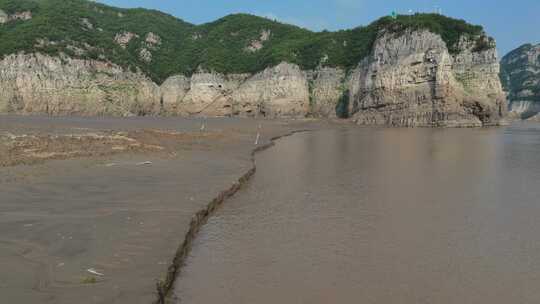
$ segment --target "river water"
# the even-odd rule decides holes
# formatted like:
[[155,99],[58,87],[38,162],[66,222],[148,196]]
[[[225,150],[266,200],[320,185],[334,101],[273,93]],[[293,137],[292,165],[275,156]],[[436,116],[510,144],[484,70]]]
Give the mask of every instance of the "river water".
[[216,213],[202,229],[175,287],[176,300],[182,303],[248,304],[323,303],[540,303],[540,124],[518,124],[504,128],[468,129],[398,129],[348,128],[299,134],[280,140],[275,147],[257,155],[257,173],[250,183]]

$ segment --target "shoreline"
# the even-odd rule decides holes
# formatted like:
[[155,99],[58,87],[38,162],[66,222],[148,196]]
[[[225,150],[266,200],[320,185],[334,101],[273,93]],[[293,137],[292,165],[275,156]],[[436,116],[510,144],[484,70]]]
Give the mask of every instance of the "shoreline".
[[[152,303],[157,301],[155,280],[171,281],[182,245],[193,229],[192,225],[209,209],[209,204],[230,197],[254,172],[254,154],[272,146],[273,141],[299,131],[332,128],[339,128],[340,124],[310,120],[289,121],[240,119],[207,119],[205,134],[211,135],[185,138],[167,134],[177,132],[184,134],[200,132],[202,119],[106,119],[66,119],[13,117],[0,120],[0,134],[6,130],[18,136],[24,134],[59,136],[111,130],[145,135],[137,138],[141,143],[164,146],[166,151],[132,151],[110,155],[92,155],[20,165],[0,167],[0,191],[2,195],[0,206],[0,227],[4,227],[0,236],[0,267],[5,267],[6,273],[0,275],[0,291],[9,302],[37,303],[52,301],[57,304],[70,303]],[[258,147],[253,146],[259,131],[261,136]],[[99,143],[101,148],[112,146]],[[160,130],[149,133],[141,130]],[[89,269],[103,275],[94,275]]]
[[[193,119],[163,118],[108,119],[76,118],[26,117],[12,116],[4,120],[0,119],[0,133],[14,127],[16,135],[34,133],[60,135],[76,133],[114,131],[145,135],[136,139],[144,143],[164,146],[167,150],[144,152],[135,151],[111,155],[80,157],[58,160],[47,160],[40,164],[0,167],[0,189],[2,196],[0,226],[7,227],[0,236],[0,252],[8,253],[0,256],[0,267],[3,262],[21,269],[17,277],[25,277],[26,272],[39,273],[38,283],[33,275],[19,281],[20,286],[12,287],[15,278],[0,275],[0,292],[6,291],[7,299],[19,299],[22,294],[35,293],[31,285],[38,286],[38,293],[26,302],[41,302],[44,294],[58,303],[69,303],[82,296],[97,296],[107,303],[166,303],[170,298],[173,283],[181,272],[184,261],[199,230],[216,209],[242,188],[256,173],[256,154],[275,145],[278,140],[296,133],[334,128],[356,127],[376,130],[385,126],[361,126],[342,121],[312,120]],[[177,138],[174,133],[199,134],[202,121],[207,123],[205,133],[220,136]],[[105,274],[104,278],[96,277],[98,284],[87,284],[88,268]],[[9,252],[22,252],[27,260],[21,266],[16,255],[11,256]],[[260,146],[253,146],[258,132],[262,133]],[[68,238],[58,240],[57,234]],[[30,241],[23,243],[15,242],[22,239]],[[37,270],[35,264],[44,265]]]
[[304,129],[290,131],[290,132],[273,137],[267,143],[254,148],[250,154],[251,158],[252,167],[247,170],[231,187],[221,192],[204,208],[200,210],[193,216],[189,226],[190,227],[183,241],[179,247],[171,264],[168,269],[167,275],[164,281],[157,282],[157,298],[154,304],[163,304],[168,303],[176,280],[180,274],[186,259],[191,251],[192,244],[201,228],[207,223],[208,219],[212,217],[217,208],[221,207],[227,200],[231,198],[247,184],[255,174],[257,169],[255,157],[257,153],[267,150],[274,146],[278,140],[298,133],[311,132],[314,130]]

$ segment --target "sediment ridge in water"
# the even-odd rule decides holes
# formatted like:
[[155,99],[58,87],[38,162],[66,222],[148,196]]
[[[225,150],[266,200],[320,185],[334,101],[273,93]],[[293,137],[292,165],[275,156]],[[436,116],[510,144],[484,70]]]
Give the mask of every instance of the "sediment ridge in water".
[[[105,117],[101,118],[25,116],[2,115],[0,119],[0,134],[8,134],[6,155],[0,154],[3,160],[13,151],[15,157],[28,157],[16,152],[23,148],[12,150],[11,141],[15,145],[22,140],[40,150],[27,153],[48,153],[51,157],[29,165],[9,165],[0,168],[0,227],[0,268],[7,271],[0,272],[0,293],[5,301],[16,303],[152,303],[156,301],[156,280],[163,279],[189,229],[192,216],[206,207],[218,194],[227,189],[252,167],[250,159],[257,133],[261,135],[261,147],[272,137],[303,128],[316,129],[328,125],[311,120],[291,121],[238,119],[224,118],[193,119],[138,117],[123,119]],[[142,144],[162,146],[162,151],[116,150],[117,142],[92,142],[73,140],[66,142],[60,141],[65,137],[107,133],[124,132]],[[99,155],[73,154],[72,151],[92,152],[97,143]],[[105,276],[92,275],[87,269],[93,269]],[[67,153],[64,158],[52,153]],[[204,132],[200,131],[202,123],[206,126]]]
[[188,230],[182,243],[179,247],[171,265],[168,268],[167,275],[163,281],[158,281],[156,285],[157,291],[157,298],[154,304],[162,304],[167,303],[173,289],[174,283],[180,272],[190,252],[193,241],[197,236],[200,229],[214,213],[216,209],[220,206],[229,198],[235,194],[252,178],[256,171],[256,164],[255,155],[260,152],[270,148],[275,145],[275,141],[298,133],[310,131],[306,129],[292,131],[282,135],[272,137],[269,142],[253,149],[251,153],[251,159],[252,167],[246,172],[229,188],[221,192],[203,209],[197,212],[192,218]]

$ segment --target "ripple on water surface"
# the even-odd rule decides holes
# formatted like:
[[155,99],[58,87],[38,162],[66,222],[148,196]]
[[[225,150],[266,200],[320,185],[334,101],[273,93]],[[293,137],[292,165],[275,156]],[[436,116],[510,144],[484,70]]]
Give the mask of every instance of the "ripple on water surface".
[[300,134],[282,140],[273,148],[257,155],[257,174],[244,190],[225,204],[201,231],[175,287],[175,294],[182,303],[459,303],[540,303],[540,202],[540,128],[536,125],[517,125],[506,128],[468,129],[382,129],[356,128]]

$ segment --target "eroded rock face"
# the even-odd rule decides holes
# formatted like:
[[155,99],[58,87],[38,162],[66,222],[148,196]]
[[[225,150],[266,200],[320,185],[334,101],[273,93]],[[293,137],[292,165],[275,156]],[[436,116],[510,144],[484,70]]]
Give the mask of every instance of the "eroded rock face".
[[94,25],[90,22],[88,18],[81,18],[81,25],[88,30],[92,30],[94,29]]
[[139,59],[144,62],[147,63],[151,63],[152,59],[152,54],[149,50],[145,48],[141,48],[139,51]]
[[239,78],[234,75],[227,76],[217,73],[200,71],[191,77],[189,89],[178,107],[178,114],[183,115],[216,116],[228,116],[232,115],[232,106],[230,96],[232,91],[235,90],[243,79]]
[[339,101],[343,98],[345,94],[349,94],[347,84],[345,83],[346,77],[345,71],[339,68],[327,68],[320,68],[312,72],[308,73],[310,95],[310,111],[311,115],[317,117],[332,118],[336,118],[336,107]]
[[510,112],[509,114],[510,118],[517,119],[527,119],[536,115],[540,112],[540,102],[537,102],[529,100],[524,100],[518,101],[516,100],[511,102],[509,108]]
[[33,113],[46,113],[52,115],[110,115],[121,116],[158,114],[160,110],[159,95],[159,87],[143,75],[128,72],[117,66],[103,62],[65,58],[60,58],[37,54],[24,55],[24,54],[6,56],[5,60],[0,61],[0,112]]
[[375,43],[372,54],[361,62],[350,78],[350,99],[349,110],[358,124],[368,124],[402,126],[479,126],[498,123],[505,114],[505,96],[498,78],[499,67],[495,48],[479,52],[474,52],[475,42],[464,39],[460,42],[458,55],[451,55],[441,37],[428,31],[410,31],[403,34],[384,33]]
[[170,115],[175,115],[180,113],[179,107],[187,93],[190,89],[190,78],[183,75],[176,75],[168,78],[161,86],[161,100],[163,113]]
[[[472,40],[462,39],[458,46],[459,51],[451,55],[441,36],[425,31],[415,31],[398,34],[382,33],[375,43],[372,53],[349,73],[339,68],[320,67],[312,71],[302,71],[298,65],[284,62],[255,74],[223,74],[201,70],[191,76],[177,75],[168,78],[160,87],[141,74],[129,72],[117,66],[100,61],[58,58],[37,54],[8,56],[0,62],[0,112],[96,115],[155,115],[281,117],[336,117],[337,110],[347,112],[358,124],[370,124],[400,126],[479,126],[499,123],[506,111],[505,96],[498,77],[497,56],[493,47],[478,53]],[[122,33],[116,39],[120,45],[128,43],[136,34]],[[158,47],[160,39],[149,33],[143,42]],[[151,57],[141,57],[151,65]]]
[[269,30],[262,30],[260,34],[260,38],[256,40],[251,41],[251,42],[245,49],[246,52],[250,52],[252,53],[256,52],[260,50],[264,47],[264,43],[270,39],[271,35],[271,31]]
[[162,41],[160,36],[152,32],[150,32],[146,35],[145,40],[146,44],[150,47],[155,47],[161,45]]
[[23,20],[23,21],[32,19],[32,12],[30,11],[22,11],[20,12],[16,12],[13,14],[9,16],[10,20]]
[[504,56],[501,62],[501,79],[508,93],[510,117],[518,119],[526,119],[540,112],[540,44],[536,45],[526,44]]
[[251,116],[280,117],[301,116],[307,115],[309,111],[309,94],[308,83],[306,75],[297,65],[286,63],[282,63],[274,67],[265,69],[264,71],[253,76],[248,79],[236,90],[232,93],[233,107],[233,111],[234,115]]
[[309,114],[309,99],[308,80],[306,75],[297,65],[282,63],[272,68],[269,68],[260,73],[254,75],[244,74],[236,74],[226,75],[202,71],[197,72],[190,78],[180,75],[168,78],[161,87],[163,104],[166,112],[181,115],[216,116],[281,117],[303,117]]
[[[499,76],[500,68],[498,57],[494,42],[492,42],[491,48],[478,52],[475,51],[476,45],[475,41],[461,38],[459,46],[459,53],[452,56],[453,60],[452,72],[454,77],[459,83],[452,83],[457,91],[461,90],[460,84],[464,90],[462,104],[467,114],[472,112],[474,116],[478,117],[484,125],[501,124],[505,123],[504,119],[508,113],[507,97],[502,87]],[[484,35],[482,39],[488,39]]]
[[32,12],[30,11],[26,11],[16,12],[10,15],[7,14],[7,13],[2,10],[0,10],[0,24],[3,24],[12,21],[20,20],[24,21],[32,19]]
[[139,38],[140,37],[136,34],[131,32],[127,32],[123,31],[125,32],[117,33],[115,36],[114,41],[123,48],[125,49],[132,39],[137,38]]

